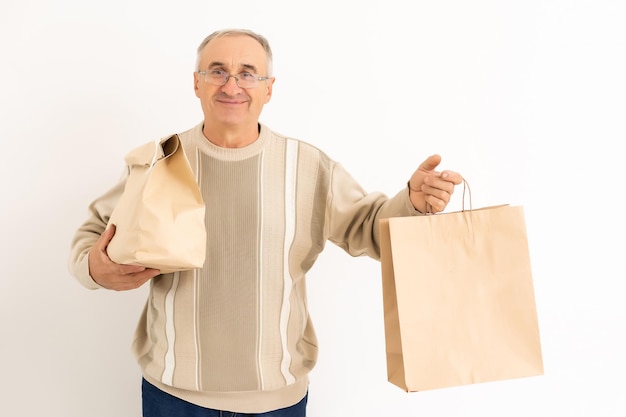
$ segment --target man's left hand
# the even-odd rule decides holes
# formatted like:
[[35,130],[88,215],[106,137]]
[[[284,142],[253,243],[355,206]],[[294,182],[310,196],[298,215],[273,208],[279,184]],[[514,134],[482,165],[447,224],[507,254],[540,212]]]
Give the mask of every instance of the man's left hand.
[[412,176],[408,184],[410,199],[415,209],[423,213],[435,213],[442,212],[447,206],[454,191],[455,186],[461,184],[463,180],[462,176],[456,172],[447,170],[440,172],[435,170],[441,161],[441,156],[436,154],[427,158],[418,168]]

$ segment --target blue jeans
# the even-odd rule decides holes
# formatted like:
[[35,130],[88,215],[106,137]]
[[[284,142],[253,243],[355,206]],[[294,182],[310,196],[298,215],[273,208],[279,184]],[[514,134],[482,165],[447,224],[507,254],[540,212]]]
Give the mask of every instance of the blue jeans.
[[264,413],[254,414],[246,414],[210,409],[198,406],[185,401],[162,391],[142,378],[142,401],[143,417],[306,417],[306,407],[308,394],[298,403],[289,407]]

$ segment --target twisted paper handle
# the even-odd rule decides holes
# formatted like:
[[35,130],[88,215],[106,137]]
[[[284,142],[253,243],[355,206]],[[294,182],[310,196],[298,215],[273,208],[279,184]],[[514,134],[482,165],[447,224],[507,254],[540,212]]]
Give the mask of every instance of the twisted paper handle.
[[[466,190],[467,190],[469,198],[469,210],[471,211],[472,209],[471,190],[465,178],[462,178],[463,182],[462,208],[462,211],[465,211],[465,196]],[[432,207],[427,201],[426,203],[426,212],[425,214],[429,215],[434,214],[432,211]]]
[[465,196],[466,188],[467,188],[469,199],[469,209],[471,212],[472,208],[471,190],[469,186],[469,185],[465,179],[466,178],[462,178],[463,182],[463,186],[462,205],[462,211],[465,211]]

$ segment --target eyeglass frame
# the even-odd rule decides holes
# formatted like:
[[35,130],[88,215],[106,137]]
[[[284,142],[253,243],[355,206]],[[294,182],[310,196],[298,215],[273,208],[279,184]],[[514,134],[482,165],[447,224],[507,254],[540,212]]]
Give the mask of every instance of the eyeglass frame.
[[[235,79],[236,85],[240,88],[249,89],[258,87],[258,82],[268,80],[274,77],[266,76],[261,76],[255,73],[248,71],[242,71],[236,74],[231,74],[226,71],[217,69],[210,70],[206,69],[208,70],[197,71],[198,74],[203,76],[205,82],[209,84],[222,87],[227,84],[231,77]],[[239,84],[240,79],[237,77],[245,73],[247,73],[253,76],[257,83],[254,87],[241,87]],[[224,84],[215,84],[208,81],[209,77],[209,71],[219,71],[225,73]]]

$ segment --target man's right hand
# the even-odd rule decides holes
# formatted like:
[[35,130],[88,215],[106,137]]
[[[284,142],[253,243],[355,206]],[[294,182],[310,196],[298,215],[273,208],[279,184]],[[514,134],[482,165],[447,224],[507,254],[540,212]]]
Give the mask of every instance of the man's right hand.
[[110,225],[103,233],[88,254],[89,272],[93,280],[102,287],[118,291],[130,290],[138,288],[146,282],[161,273],[158,269],[146,268],[142,266],[117,264],[110,259],[107,253],[107,247],[115,233],[115,225]]

